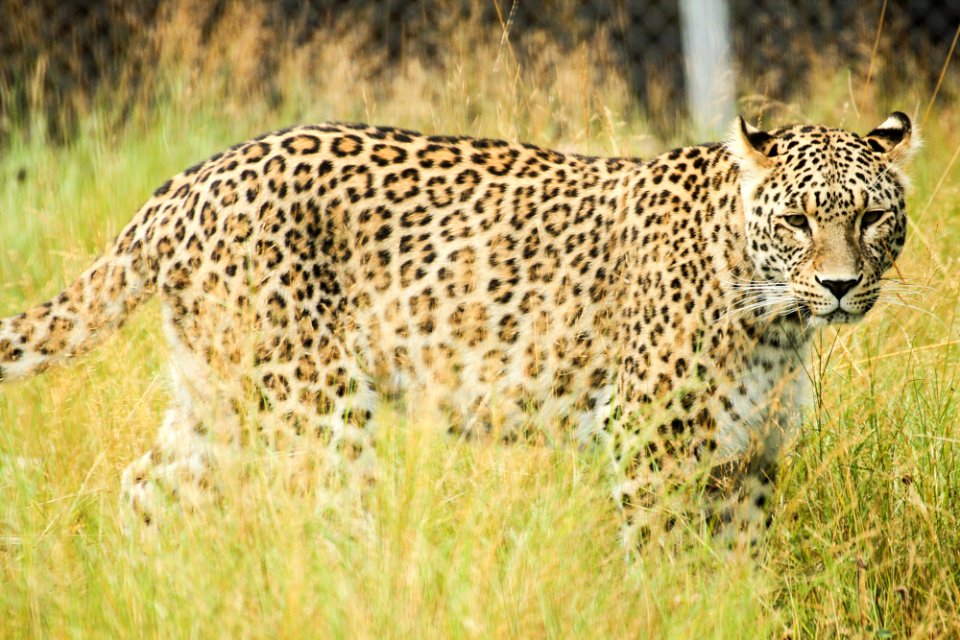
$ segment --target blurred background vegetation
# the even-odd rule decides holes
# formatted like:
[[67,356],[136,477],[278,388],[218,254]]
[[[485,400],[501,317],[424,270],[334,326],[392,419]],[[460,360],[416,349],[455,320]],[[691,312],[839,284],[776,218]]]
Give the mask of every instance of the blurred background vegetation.
[[[485,64],[504,74],[519,73],[520,79],[539,86],[572,65],[583,77],[584,101],[595,101],[605,83],[621,82],[623,103],[642,110],[657,133],[669,136],[687,122],[680,0],[548,0],[537,2],[502,0],[237,0],[0,0],[0,137],[32,119],[57,141],[70,136],[80,115],[108,95],[115,118],[128,118],[137,108],[163,98],[171,71],[181,74],[178,81],[219,91],[233,100],[259,99],[278,103],[295,91],[329,89],[330,67],[350,66],[351,81],[336,88],[347,93],[373,88],[367,102],[384,97],[414,67],[436,80]],[[946,64],[953,55],[960,16],[959,0],[799,0],[727,0],[737,97],[748,112],[818,94],[835,82],[844,83],[859,107],[890,97],[902,109],[907,88],[916,100],[932,96],[937,85],[941,102],[957,99],[959,69]]]

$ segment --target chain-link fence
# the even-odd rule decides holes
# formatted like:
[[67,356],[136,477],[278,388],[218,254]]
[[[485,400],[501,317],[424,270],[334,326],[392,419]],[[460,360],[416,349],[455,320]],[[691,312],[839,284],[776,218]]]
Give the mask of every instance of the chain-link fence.
[[[485,26],[494,38],[506,33],[523,57],[525,36],[534,32],[548,38],[558,47],[572,49],[602,42],[626,77],[639,104],[683,113],[689,102],[686,95],[691,34],[684,40],[683,4],[700,16],[700,8],[720,3],[729,25],[727,43],[738,94],[786,95],[824,61],[833,66],[870,67],[876,80],[893,83],[903,78],[935,84],[949,58],[959,56],[954,46],[960,23],[960,0],[798,0],[548,0],[537,2],[526,0],[248,0],[269,30],[286,45],[306,44],[319,33],[363,26],[368,50],[375,51],[381,63],[372,73],[390,73],[391,65],[405,56],[419,56],[428,61],[442,60],[447,40],[464,20]],[[177,0],[0,0],[0,102],[7,114],[24,110],[32,90],[51,109],[63,109],[62,95],[88,93],[114,81],[145,46],[145,35],[165,18],[164,7]],[[226,0],[190,0],[201,8],[202,34],[211,34],[230,2]],[[260,63],[265,78],[272,74],[271,60],[266,56]],[[958,64],[946,71],[954,87]]]

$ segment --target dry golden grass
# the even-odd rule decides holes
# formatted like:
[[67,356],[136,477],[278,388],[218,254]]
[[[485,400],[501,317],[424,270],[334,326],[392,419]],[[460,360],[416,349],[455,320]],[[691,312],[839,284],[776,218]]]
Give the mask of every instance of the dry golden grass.
[[[0,390],[0,636],[323,637],[960,637],[960,434],[958,415],[956,232],[960,231],[959,115],[954,108],[935,108],[925,124],[926,149],[912,167],[911,238],[896,271],[916,292],[884,307],[859,326],[823,333],[815,363],[818,403],[784,465],[775,526],[759,560],[721,554],[692,535],[681,548],[651,545],[637,561],[625,563],[602,452],[464,442],[442,437],[435,417],[388,408],[379,418],[381,478],[362,509],[346,496],[294,496],[254,482],[218,510],[166,528],[155,546],[142,548],[119,533],[117,502],[121,469],[147,447],[160,421],[167,394],[156,305],[149,305],[100,350],[69,366]],[[190,4],[182,4],[156,38],[154,73],[141,79],[132,111],[120,116],[117,95],[100,95],[80,120],[80,133],[66,146],[50,146],[35,130],[14,135],[0,157],[0,316],[17,312],[60,291],[109,240],[155,186],[175,172],[232,143],[297,121],[363,120],[436,132],[500,136],[586,152],[648,156],[688,137],[660,140],[631,100],[624,77],[595,50],[561,51],[545,40],[530,47],[540,53],[519,63],[498,33],[452,40],[444,61],[405,60],[386,78],[368,73],[377,62],[358,52],[356,33],[319,33],[313,43],[281,52],[281,81],[265,94],[249,58],[264,41],[243,12],[227,17],[212,49],[201,49]],[[765,123],[812,120],[866,131],[892,106],[923,115],[930,93],[907,86],[900,95],[875,95],[846,72],[825,66],[815,92],[788,104],[748,100],[747,111],[763,110]]]

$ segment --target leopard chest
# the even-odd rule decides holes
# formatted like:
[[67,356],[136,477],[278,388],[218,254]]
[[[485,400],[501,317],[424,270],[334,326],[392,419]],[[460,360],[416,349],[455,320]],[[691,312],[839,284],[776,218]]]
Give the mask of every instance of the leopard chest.
[[781,337],[763,340],[747,352],[734,359],[717,389],[714,412],[718,453],[721,458],[748,458],[774,462],[786,444],[790,441],[802,422],[803,414],[811,399],[811,386],[809,372],[805,366],[808,344],[785,339]]

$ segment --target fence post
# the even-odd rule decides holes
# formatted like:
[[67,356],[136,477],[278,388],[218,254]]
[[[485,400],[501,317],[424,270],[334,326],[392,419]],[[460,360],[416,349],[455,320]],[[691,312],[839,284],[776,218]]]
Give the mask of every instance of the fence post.
[[724,134],[733,118],[735,93],[728,5],[727,0],[679,0],[688,111],[697,136],[713,139]]

